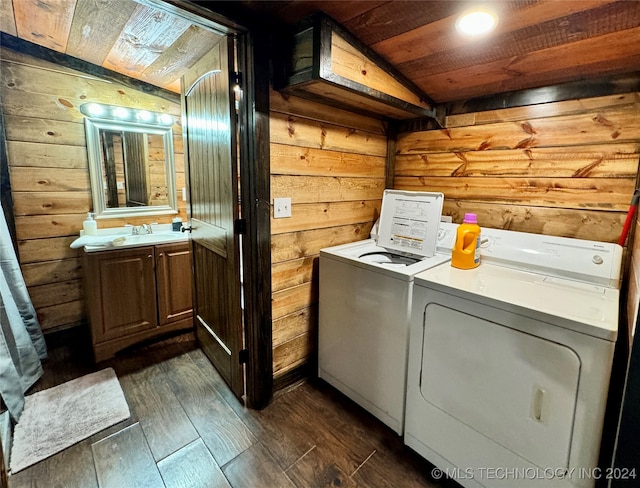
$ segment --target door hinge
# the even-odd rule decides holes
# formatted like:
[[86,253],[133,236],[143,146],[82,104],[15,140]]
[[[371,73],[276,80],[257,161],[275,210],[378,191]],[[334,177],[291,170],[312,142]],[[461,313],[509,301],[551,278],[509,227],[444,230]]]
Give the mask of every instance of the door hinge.
[[239,351],[238,355],[240,364],[247,364],[249,360],[249,354],[248,349],[243,349]]
[[240,72],[234,72],[232,76],[233,76],[233,83],[239,86],[239,88],[242,84],[242,73]]
[[244,235],[246,232],[246,219],[241,218],[234,220],[234,230],[235,234]]

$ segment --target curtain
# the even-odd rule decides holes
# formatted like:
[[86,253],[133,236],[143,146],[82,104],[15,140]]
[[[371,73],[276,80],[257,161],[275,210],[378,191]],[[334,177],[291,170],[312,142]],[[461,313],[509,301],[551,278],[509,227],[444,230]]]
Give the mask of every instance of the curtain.
[[24,407],[24,394],[43,374],[41,362],[47,355],[46,345],[35,310],[28,294],[27,288],[19,266],[6,221],[4,212],[0,205],[0,394],[13,420],[17,422]]

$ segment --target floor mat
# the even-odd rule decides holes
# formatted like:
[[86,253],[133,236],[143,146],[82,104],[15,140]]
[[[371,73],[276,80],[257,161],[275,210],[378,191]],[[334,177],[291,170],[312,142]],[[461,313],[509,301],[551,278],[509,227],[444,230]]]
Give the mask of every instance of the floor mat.
[[26,396],[25,407],[18,423],[15,427],[10,463],[11,472],[15,473],[59,452],[88,437],[129,417],[130,411],[116,374],[112,368],[108,368],[70,381],[52,388]]

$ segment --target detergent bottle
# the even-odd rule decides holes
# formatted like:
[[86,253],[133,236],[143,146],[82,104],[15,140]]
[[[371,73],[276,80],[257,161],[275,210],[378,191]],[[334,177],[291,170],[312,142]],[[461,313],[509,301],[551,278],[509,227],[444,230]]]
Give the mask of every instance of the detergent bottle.
[[480,263],[480,254],[481,230],[477,222],[477,218],[476,214],[470,213],[466,213],[462,224],[458,226],[455,244],[452,253],[451,266],[462,269],[471,269],[477,267]]

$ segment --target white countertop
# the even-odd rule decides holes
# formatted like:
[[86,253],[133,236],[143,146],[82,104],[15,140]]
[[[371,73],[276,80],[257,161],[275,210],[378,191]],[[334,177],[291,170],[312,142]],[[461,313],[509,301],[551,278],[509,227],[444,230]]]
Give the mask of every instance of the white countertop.
[[149,234],[132,235],[132,227],[119,227],[115,228],[99,229],[96,236],[86,236],[82,230],[80,237],[73,242],[69,247],[76,248],[84,247],[85,252],[93,252],[147,246],[170,243],[187,242],[189,238],[187,233],[171,231],[171,224],[152,224],[153,233]]

